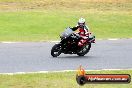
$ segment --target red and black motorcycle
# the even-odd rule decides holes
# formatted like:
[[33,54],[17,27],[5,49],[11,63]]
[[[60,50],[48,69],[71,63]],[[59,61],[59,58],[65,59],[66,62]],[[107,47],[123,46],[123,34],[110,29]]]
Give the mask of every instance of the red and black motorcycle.
[[83,56],[88,53],[91,47],[91,43],[94,43],[95,39],[95,36],[94,36],[90,39],[89,37],[87,40],[83,45],[84,46],[78,46],[78,42],[83,38],[78,35],[80,34],[74,33],[74,31],[69,27],[67,28],[66,29],[63,33],[62,33],[60,37],[61,39],[61,41],[57,44],[54,45],[51,50],[51,54],[53,57],[57,57],[58,56],[62,53],[67,54],[77,54],[79,56]]

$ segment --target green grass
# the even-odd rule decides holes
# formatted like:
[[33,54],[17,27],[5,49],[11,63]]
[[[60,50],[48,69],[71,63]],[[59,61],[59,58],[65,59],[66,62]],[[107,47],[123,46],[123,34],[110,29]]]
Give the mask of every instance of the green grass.
[[[0,75],[0,88],[56,88],[54,87],[61,88],[81,88],[81,86],[78,85],[75,78],[76,76],[76,72],[60,72],[54,73],[50,72],[52,73],[40,73],[24,74],[8,75],[4,75],[6,74]],[[130,88],[132,87],[132,83],[128,84],[86,84],[82,87],[84,88]],[[130,74],[132,77],[132,70],[120,70],[122,71],[116,70],[118,71],[89,71],[86,73],[91,74]]]
[[72,1],[58,0],[53,1],[51,0],[48,1],[44,0],[37,0],[39,1],[33,0],[27,0],[29,1],[23,0],[0,0],[0,41],[42,41],[53,40],[57,40],[59,39],[59,35],[64,29],[65,28],[69,26],[75,26],[79,18],[82,17],[86,18],[88,24],[90,28],[90,30],[96,37],[97,38],[105,38],[103,39],[110,38],[132,38],[132,20],[132,4],[131,0],[121,0],[114,2],[114,0],[111,0],[111,2],[95,1],[87,0],[89,1],[83,0],[78,2],[80,2],[78,5],[77,1],[73,0]]

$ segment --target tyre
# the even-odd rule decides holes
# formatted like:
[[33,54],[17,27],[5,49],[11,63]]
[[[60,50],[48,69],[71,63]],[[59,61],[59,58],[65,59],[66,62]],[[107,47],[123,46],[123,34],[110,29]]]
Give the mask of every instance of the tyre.
[[52,47],[51,51],[51,55],[54,57],[56,57],[60,55],[61,53],[61,45],[60,44],[56,44]]
[[86,78],[83,76],[78,76],[77,75],[76,80],[79,85],[84,85],[86,82]]
[[82,47],[82,49],[76,54],[79,56],[83,56],[88,53],[91,47],[91,43],[89,44],[88,44]]

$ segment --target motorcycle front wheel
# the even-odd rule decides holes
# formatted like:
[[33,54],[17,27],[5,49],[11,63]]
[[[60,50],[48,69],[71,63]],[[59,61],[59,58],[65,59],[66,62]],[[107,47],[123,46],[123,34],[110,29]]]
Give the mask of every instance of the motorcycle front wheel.
[[51,51],[51,55],[54,57],[56,57],[60,55],[61,53],[61,45],[60,44],[56,44],[52,47]]

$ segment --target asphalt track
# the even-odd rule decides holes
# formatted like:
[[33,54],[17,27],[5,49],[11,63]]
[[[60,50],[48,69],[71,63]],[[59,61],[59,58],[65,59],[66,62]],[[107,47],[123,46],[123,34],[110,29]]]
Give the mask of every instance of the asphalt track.
[[68,55],[62,54],[58,57],[57,58],[53,58],[50,54],[50,51],[52,47],[55,43],[45,42],[37,42],[27,43],[29,42],[23,43],[0,43],[0,73],[5,73],[24,72],[28,72],[47,71],[51,71],[70,70],[75,70],[80,66],[78,65],[82,65],[85,69],[90,70],[110,69],[131,69],[132,67],[132,39],[121,39],[119,40],[98,40],[97,39],[96,44],[92,44],[92,47],[90,51],[86,56],[82,57],[80,57],[76,55]]

